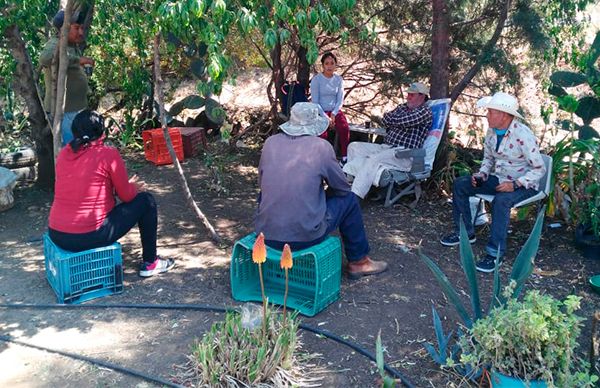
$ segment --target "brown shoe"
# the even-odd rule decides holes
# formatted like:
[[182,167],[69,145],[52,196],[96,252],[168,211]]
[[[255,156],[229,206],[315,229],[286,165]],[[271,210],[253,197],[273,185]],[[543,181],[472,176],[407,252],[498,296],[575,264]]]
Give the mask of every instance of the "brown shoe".
[[372,260],[366,255],[365,257],[358,261],[348,263],[347,270],[348,278],[354,280],[359,279],[364,276],[372,275],[381,273],[386,271],[388,267],[387,263],[383,261],[376,261]]

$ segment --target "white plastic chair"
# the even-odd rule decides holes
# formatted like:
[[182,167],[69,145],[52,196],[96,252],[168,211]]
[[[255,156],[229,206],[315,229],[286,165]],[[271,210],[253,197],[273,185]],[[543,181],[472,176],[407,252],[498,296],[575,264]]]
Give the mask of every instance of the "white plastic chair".
[[[514,205],[513,208],[518,208],[526,206],[536,202],[538,202],[538,212],[541,207],[550,193],[551,189],[551,177],[553,160],[551,156],[541,154],[542,158],[544,162],[546,169],[544,176],[540,179],[539,186],[540,189],[537,194],[522,201]],[[483,201],[490,203],[495,199],[495,195],[487,194],[478,194],[474,196],[480,199],[478,208],[477,217],[479,214],[479,209],[483,209]]]

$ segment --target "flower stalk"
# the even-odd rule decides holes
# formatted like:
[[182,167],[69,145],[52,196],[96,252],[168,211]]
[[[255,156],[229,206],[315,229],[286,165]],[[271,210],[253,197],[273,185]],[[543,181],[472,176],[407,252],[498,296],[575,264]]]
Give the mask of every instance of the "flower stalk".
[[266,298],[265,294],[263,277],[262,272],[262,265],[266,260],[266,249],[264,235],[262,231],[258,236],[254,244],[252,252],[252,261],[258,265],[261,290],[263,306],[263,317],[262,324],[263,332],[266,336]]
[[284,326],[286,322],[286,307],[288,292],[288,270],[292,268],[293,264],[292,253],[289,245],[285,243],[280,260],[280,268],[284,269],[285,275],[285,289],[283,307],[283,322]]

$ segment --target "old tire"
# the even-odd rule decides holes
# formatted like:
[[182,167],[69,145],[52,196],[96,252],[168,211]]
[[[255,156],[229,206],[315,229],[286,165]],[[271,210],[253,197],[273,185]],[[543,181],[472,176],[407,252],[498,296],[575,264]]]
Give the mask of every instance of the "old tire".
[[20,167],[12,169],[11,170],[17,177],[17,181],[22,182],[34,182],[36,178],[37,175],[37,171],[35,166],[28,166],[24,167]]
[[36,157],[34,149],[28,148],[22,148],[14,152],[5,154],[0,154],[0,166],[5,167],[11,169],[23,167],[33,166],[36,162]]

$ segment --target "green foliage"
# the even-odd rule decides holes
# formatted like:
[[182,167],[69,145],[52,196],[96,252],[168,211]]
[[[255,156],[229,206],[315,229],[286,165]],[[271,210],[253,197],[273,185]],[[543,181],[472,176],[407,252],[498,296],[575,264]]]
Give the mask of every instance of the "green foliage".
[[120,0],[95,0],[94,17],[88,39],[88,53],[95,61],[95,69],[93,77],[98,83],[98,93],[105,94],[108,90],[121,92],[121,96],[125,107],[129,112],[140,107],[144,98],[152,97],[152,69],[149,65],[152,61],[152,50],[151,41],[156,29],[156,7],[153,3],[142,0],[135,0],[124,2]]
[[[577,345],[577,338],[580,332],[582,319],[573,313],[579,308],[581,297],[570,295],[562,302],[535,290],[527,292],[523,300],[511,299],[505,305],[492,310],[488,316],[476,322],[459,341],[462,352],[460,359],[461,363],[470,365],[474,369],[489,367],[503,374],[525,380],[543,380],[551,387],[592,387],[598,378],[577,370],[578,361],[575,352]],[[506,295],[512,294],[514,283],[507,287]]]
[[180,113],[185,109],[198,109],[204,106],[205,102],[205,99],[197,95],[190,95],[174,103],[169,110],[169,115],[176,116]]
[[461,218],[460,227],[460,240],[459,249],[461,260],[461,265],[468,283],[470,292],[473,316],[473,322],[481,318],[481,310],[478,283],[477,285],[477,274],[474,255],[472,249],[463,220]]
[[586,167],[586,174],[576,186],[573,195],[573,211],[574,219],[579,223],[591,229],[595,237],[600,239],[600,141],[594,139],[586,141],[592,146],[594,151],[590,154],[591,158],[585,160]]
[[127,148],[139,151],[143,150],[141,131],[148,123],[152,122],[152,119],[147,119],[140,122],[131,113],[126,111],[122,122],[118,122],[109,116],[106,124],[108,135],[108,139],[117,147],[122,149]]
[[[52,18],[57,11],[59,6],[59,0],[30,0],[26,1],[0,0],[0,32],[4,32],[7,27],[15,24],[19,29],[25,42],[27,42],[27,48],[34,66],[37,66],[37,61],[43,45],[48,37],[54,32],[51,23]],[[0,86],[4,88],[9,87],[15,65],[13,57],[8,51],[5,46],[0,44]]]
[[454,359],[454,351],[451,351],[449,346],[453,333],[451,330],[447,335],[444,332],[442,324],[436,309],[432,305],[432,314],[434,327],[434,331],[436,335],[437,345],[437,351],[432,344],[424,343],[425,348],[435,362],[440,365],[446,365],[448,359]]
[[[600,138],[600,134],[591,126],[592,121],[600,116],[600,71],[596,65],[596,61],[600,55],[600,32],[597,32],[596,37],[592,45],[582,57],[583,59],[579,65],[581,72],[565,71],[557,71],[552,74],[550,78],[552,84],[549,89],[550,94],[555,97],[560,109],[571,114],[571,119],[566,128],[566,129],[579,131],[579,138],[583,139],[592,137],[596,137]],[[591,91],[578,98],[573,95],[567,93],[566,88],[578,87],[584,84],[588,86]],[[580,126],[574,123],[572,116],[573,114],[577,115],[582,120],[584,125]]]
[[550,79],[555,86],[564,87],[571,87],[579,85],[584,83],[587,81],[587,77],[583,74],[567,71],[556,71],[551,75]]
[[278,377],[279,370],[290,371],[294,365],[294,353],[298,345],[297,333],[298,323],[295,314],[284,322],[279,315],[274,313],[271,309],[267,309],[266,324],[267,331],[265,336],[259,323],[256,327],[244,327],[240,314],[231,312],[226,314],[225,321],[216,323],[211,328],[200,341],[193,345],[191,358],[192,368],[196,375],[197,380],[194,385],[199,386],[224,387],[254,385],[271,382]]
[[[599,182],[598,177],[600,162],[600,140],[593,138],[583,140],[570,137],[557,143],[552,153],[553,161],[553,167],[552,176],[554,181],[553,190],[549,198],[549,215],[561,214],[563,219],[593,225],[598,223],[597,213],[594,207],[596,203],[596,194],[592,189],[586,193],[586,186],[592,187]],[[599,237],[598,229],[594,229],[595,234]]]
[[[467,310],[457,292],[441,269],[428,257],[419,250],[419,256],[431,270],[446,296],[455,308],[464,325],[469,329],[482,319],[479,294],[479,289],[475,267],[475,261],[463,221],[461,218],[460,233],[460,244],[461,264],[469,285],[472,308],[472,315]],[[492,292],[492,299],[489,304],[489,310],[506,304],[507,300],[518,298],[519,294],[527,279],[533,271],[533,262],[538,249],[543,225],[544,209],[539,212],[536,222],[528,239],[515,259],[509,280],[511,287],[511,294],[502,294],[497,261],[494,271],[494,282]],[[445,337],[437,314],[434,309],[433,319],[434,327],[438,341],[439,351],[435,351],[432,345],[425,346],[435,361],[442,365],[451,362],[455,359],[456,352],[451,352],[449,358],[443,358],[447,353],[449,337]]]
[[448,144],[449,150],[445,165],[434,173],[433,180],[439,189],[451,193],[453,182],[457,177],[471,174],[471,168],[467,162],[463,158],[461,154],[460,158],[458,153],[459,149],[451,143]]
[[376,363],[380,376],[382,380],[382,388],[395,388],[396,384],[395,380],[386,373],[384,366],[384,348],[381,341],[381,330],[380,330],[377,337],[376,342]]
[[215,124],[219,126],[223,124],[225,120],[226,114],[222,106],[214,99],[211,98],[206,100],[205,105],[205,109],[206,115],[210,122]]

